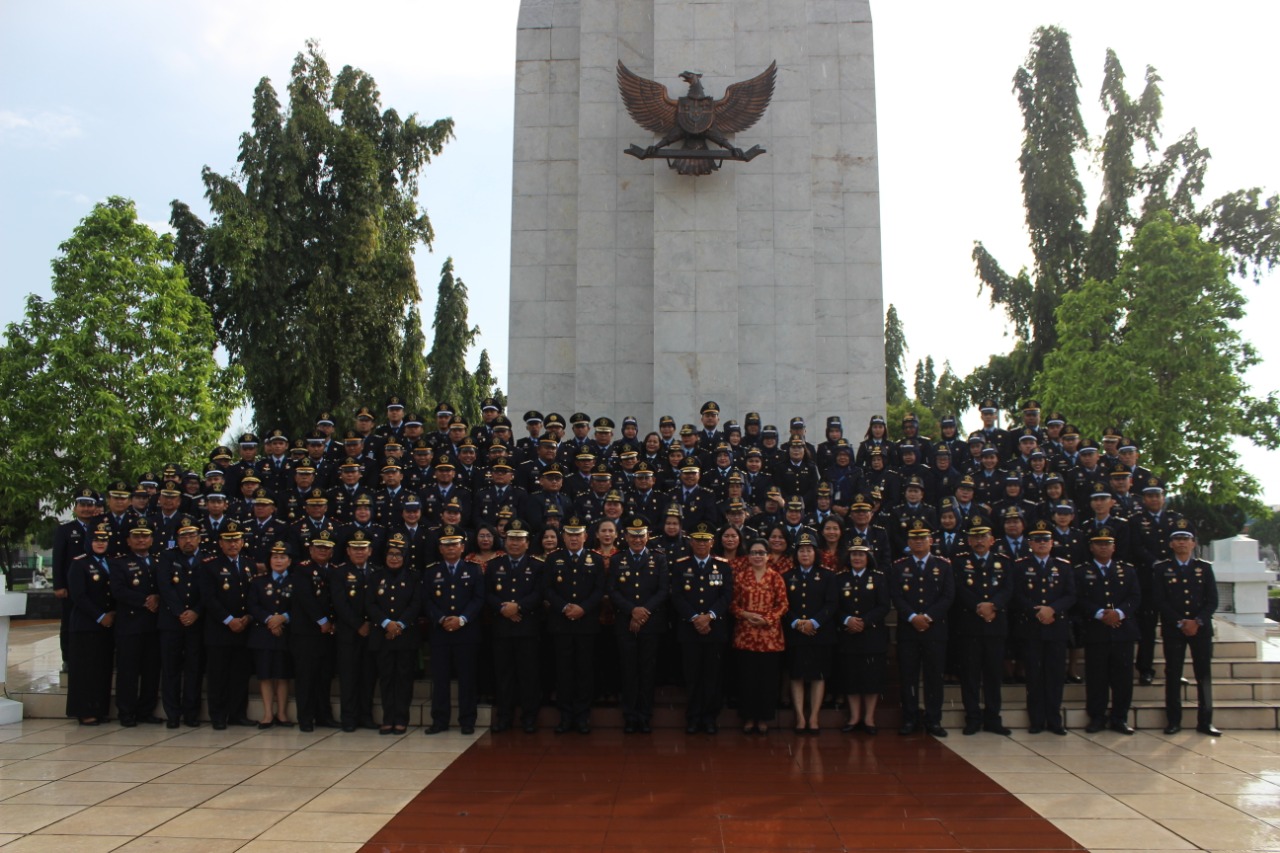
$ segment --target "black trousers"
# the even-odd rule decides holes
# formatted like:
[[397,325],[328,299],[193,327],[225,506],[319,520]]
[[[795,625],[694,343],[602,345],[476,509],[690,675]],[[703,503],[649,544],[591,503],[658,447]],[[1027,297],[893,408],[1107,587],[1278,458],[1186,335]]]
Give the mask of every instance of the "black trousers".
[[[897,650],[900,681],[902,722],[908,724],[940,725],[944,690],[943,677],[947,651],[947,625],[933,626],[922,633],[908,625],[899,628]],[[924,708],[922,720],[920,708],[920,684],[923,679]]]
[[511,726],[516,707],[520,710],[522,723],[536,722],[541,698],[540,673],[541,667],[540,644],[538,636],[505,636],[495,635],[492,642],[495,679],[495,702],[493,710],[493,721]]
[[373,725],[372,707],[377,675],[377,660],[369,650],[368,637],[361,637],[351,629],[340,628],[336,636],[336,652],[340,697],[340,720],[343,726]]
[[[1086,709],[1091,720],[1114,723],[1127,721],[1132,700],[1135,645],[1133,641],[1102,642],[1085,644]],[[1108,715],[1108,700],[1110,700],[1110,712]]]
[[295,681],[294,689],[297,708],[297,721],[301,724],[327,723],[333,719],[330,694],[333,650],[333,637],[329,635],[305,635],[291,634],[290,643],[293,656]]
[[201,687],[200,682],[203,663],[203,634],[199,625],[184,629],[159,631],[159,639],[161,662],[161,697],[166,718],[170,720],[184,719],[193,722],[199,717]]
[[225,723],[229,720],[244,717],[247,706],[247,694],[251,663],[250,653],[245,645],[206,645],[207,672],[207,694],[210,717],[213,722]]
[[621,686],[621,699],[624,721],[632,723],[645,723],[650,721],[653,713],[656,682],[657,654],[661,633],[634,633],[621,621],[614,629],[617,652],[617,671]]
[[71,651],[70,624],[70,618],[72,610],[72,603],[69,595],[59,600],[61,604],[60,629],[60,649],[63,665],[69,667]]
[[409,726],[409,711],[412,698],[414,673],[418,655],[418,647],[406,645],[401,647],[389,648],[384,647],[375,653],[382,700],[382,726]]
[[1137,622],[1139,629],[1139,635],[1135,663],[1135,669],[1140,673],[1154,672],[1154,661],[1157,630],[1160,619],[1158,609],[1146,605],[1147,590],[1143,589],[1143,603],[1140,607],[1137,614]]
[[69,633],[70,653],[68,665],[70,683],[68,687],[66,712],[68,716],[84,719],[93,718],[105,720],[109,712],[115,643],[113,631],[107,628],[86,632],[73,632]]
[[1002,636],[965,636],[960,639],[961,665],[961,692],[967,724],[1001,725],[1003,661],[1007,637]]
[[1021,646],[1027,679],[1027,704],[1030,727],[1036,728],[1062,727],[1062,702],[1066,669],[1067,643],[1065,639],[1055,640],[1045,640],[1034,636],[1027,638]]
[[1213,711],[1211,665],[1212,661],[1212,630],[1210,625],[1201,627],[1195,637],[1188,637],[1179,630],[1165,630],[1162,634],[1162,639],[1166,668],[1165,705],[1169,725],[1181,725],[1182,713],[1181,686],[1180,681],[1187,650],[1191,652],[1193,671],[1197,689],[1197,726],[1207,726],[1212,724]]
[[553,635],[556,658],[556,700],[562,722],[577,724],[589,722],[590,708],[593,697],[594,664],[596,640],[596,633],[562,633]]
[[451,678],[456,677],[458,684],[459,725],[474,726],[477,715],[477,683],[479,642],[443,642],[433,638],[430,653],[430,667],[432,683],[431,714],[434,725],[449,726],[451,716]]
[[129,720],[153,716],[159,699],[161,660],[158,632],[151,631],[143,633],[116,635],[116,704],[121,720]]
[[715,722],[723,703],[722,689],[723,661],[726,643],[714,641],[686,641],[682,642],[682,658],[686,695],[686,719],[689,724],[701,724]]
[[778,700],[778,692],[781,674],[782,652],[758,652],[741,649],[734,649],[737,677],[737,712],[741,719],[761,722],[771,722],[775,719]]

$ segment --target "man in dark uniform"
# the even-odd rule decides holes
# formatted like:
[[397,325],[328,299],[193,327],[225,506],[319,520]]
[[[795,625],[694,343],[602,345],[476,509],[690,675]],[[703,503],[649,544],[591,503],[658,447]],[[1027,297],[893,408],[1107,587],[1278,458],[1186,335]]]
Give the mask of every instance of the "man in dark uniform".
[[130,551],[128,544],[129,531],[135,527],[141,516],[130,504],[132,490],[125,481],[117,480],[110,484],[107,491],[106,510],[101,520],[109,526],[112,534],[107,553],[109,559],[126,556]]
[[812,501],[820,477],[818,467],[809,459],[806,442],[799,436],[793,436],[788,443],[785,457],[775,463],[772,469],[773,482],[781,488],[785,494],[799,494],[807,501]]
[[528,434],[516,441],[513,456],[513,463],[517,468],[526,462],[535,458],[543,435],[543,426],[544,422],[542,413],[536,410],[531,410],[524,413],[523,418]]
[[78,491],[73,506],[74,519],[59,525],[55,533],[52,558],[52,578],[54,595],[61,603],[60,648],[64,671],[69,658],[70,619],[71,609],[67,573],[71,560],[81,554],[87,553],[93,529],[100,514],[98,494],[91,489],[83,488]]
[[202,612],[199,581],[200,568],[207,553],[201,550],[201,528],[192,518],[186,516],[177,528],[177,547],[167,551],[156,561],[155,580],[160,600],[157,616],[161,662],[161,692],[167,727],[174,730],[184,720],[188,726],[197,727],[201,692],[200,679],[203,650],[203,625],[199,624]]
[[889,566],[893,560],[891,554],[892,548],[888,532],[882,527],[873,523],[872,505],[866,494],[858,493],[853,496],[849,504],[850,524],[847,538],[859,537],[872,549],[876,566]]
[[[356,531],[346,545],[346,560],[328,567],[329,589],[336,622],[334,631],[340,695],[340,720],[343,731],[352,733],[359,727],[370,729],[376,728],[373,718],[372,707],[377,668],[376,659],[369,648],[369,637],[373,629],[364,605],[374,568],[370,561],[371,541],[365,531]],[[333,542],[330,536],[324,535],[312,541],[311,557],[314,562],[325,563],[324,549],[333,550]]]
[[713,529],[719,524],[715,495],[700,486],[700,466],[695,457],[687,457],[680,467],[680,481],[670,493],[674,502],[680,504],[682,508],[683,526],[686,533],[691,532],[698,524],[704,524]]
[[1009,630],[1009,611],[1013,595],[1013,563],[992,553],[993,540],[989,523],[985,517],[975,514],[968,525],[968,551],[960,553],[953,565],[955,569],[958,629],[961,646],[961,690],[966,720],[963,734],[972,736],[981,730],[1003,735],[1012,734],[1001,720],[1001,695],[1004,652]]
[[1182,518],[1179,513],[1166,509],[1163,487],[1157,478],[1150,476],[1141,484],[1142,510],[1129,517],[1133,561],[1138,572],[1142,603],[1138,616],[1139,638],[1135,664],[1142,685],[1151,685],[1155,679],[1154,656],[1156,631],[1159,620],[1159,605],[1154,596],[1155,565],[1171,556],[1170,534]]
[[331,534],[321,533],[310,543],[307,559],[302,560],[290,569],[291,584],[290,643],[294,661],[297,719],[301,732],[312,732],[317,724],[326,727],[337,727],[332,714],[330,692],[334,662],[334,634],[336,625],[330,590],[330,562],[334,550]]
[[1162,625],[1162,643],[1166,665],[1165,704],[1167,723],[1164,733],[1170,735],[1180,732],[1182,714],[1181,677],[1187,649],[1191,651],[1193,671],[1197,688],[1197,732],[1217,738],[1222,734],[1212,723],[1212,618],[1219,602],[1212,564],[1194,556],[1195,535],[1186,519],[1177,519],[1169,535],[1170,559],[1157,562],[1154,567],[1153,590]]
[[430,736],[449,729],[451,712],[451,675],[456,675],[458,683],[459,723],[461,734],[473,734],[477,713],[478,652],[480,641],[480,616],[484,603],[484,574],[479,565],[461,560],[465,538],[461,529],[446,527],[439,538],[440,561],[426,567],[422,579],[424,605],[431,627],[431,646],[430,663],[432,683],[431,724],[423,732]]
[[539,653],[543,592],[543,560],[528,556],[530,528],[523,520],[513,519],[507,529],[504,544],[505,553],[489,561],[486,570],[486,599],[492,615],[495,680],[495,697],[491,730],[496,734],[512,727],[515,708],[520,710],[522,727],[526,733],[535,733],[541,692],[539,681],[540,657]]
[[1103,526],[1092,531],[1090,538],[1091,560],[1075,567],[1077,604],[1084,622],[1086,704],[1090,722],[1085,729],[1089,734],[1107,728],[1130,736],[1134,731],[1127,721],[1133,693],[1133,662],[1138,633],[1136,615],[1141,602],[1137,574],[1133,566],[1115,559],[1116,541],[1110,528]]
[[583,734],[590,733],[590,703],[593,696],[594,656],[596,635],[600,628],[599,613],[605,590],[605,567],[603,557],[584,549],[586,528],[585,521],[575,516],[566,521],[562,529],[564,547],[548,555],[545,565],[545,591],[548,604],[548,631],[555,640],[557,677],[556,694],[561,717],[555,730],[558,735],[574,729]]
[[267,435],[264,445],[268,454],[256,463],[255,470],[262,483],[277,500],[287,491],[290,478],[292,465],[288,458],[289,439],[282,429],[274,429]]
[[203,605],[204,641],[207,660],[207,692],[209,711],[214,730],[226,729],[228,723],[244,726],[257,725],[245,714],[250,663],[247,641],[247,631],[251,618],[248,612],[248,595],[252,570],[250,562],[241,556],[244,541],[240,523],[232,521],[223,527],[219,541],[220,555],[205,558],[200,575],[200,594]]
[[[265,571],[268,563],[268,548],[277,540],[291,538],[290,530],[286,524],[275,515],[275,503],[265,488],[258,488],[252,498],[252,518],[241,523],[241,527],[245,537],[249,558],[255,565],[258,571]],[[217,553],[219,539],[211,534],[207,542],[202,542],[202,549],[211,553]]]
[[[947,641],[947,617],[955,596],[954,578],[950,562],[931,554],[932,532],[926,520],[918,519],[910,523],[907,532],[909,555],[893,563],[891,596],[898,614],[897,642],[902,712],[901,735],[911,735],[923,723],[924,731],[936,737],[944,737],[948,734],[941,724],[943,681]],[[922,720],[919,699],[922,672],[924,687],[924,711]]]
[[729,617],[732,600],[732,569],[727,560],[710,554],[715,535],[712,524],[701,522],[690,532],[690,554],[679,558],[669,566],[670,595],[678,626],[678,638],[681,644],[686,695],[686,732],[693,735],[701,730],[714,735],[718,730],[717,717],[722,705],[722,678],[724,650],[730,638]]
[[153,566],[155,559],[150,554],[153,541],[152,529],[140,520],[128,537],[131,554],[111,561],[111,591],[117,607],[115,623],[116,665],[116,700],[120,725],[133,728],[140,722],[158,724],[163,721],[154,714],[159,697],[160,653],[156,625],[156,616],[160,602]]
[[657,655],[660,638],[666,627],[665,601],[668,595],[668,572],[665,557],[647,548],[648,530],[646,521],[637,516],[625,528],[626,549],[615,554],[608,582],[608,592],[616,613],[614,628],[619,650],[624,721],[624,733],[650,733],[655,691]]
[[402,734],[407,730],[413,686],[413,679],[420,643],[418,617],[421,611],[421,583],[418,574],[406,566],[404,539],[394,535],[386,546],[385,567],[376,569],[366,592],[365,608],[373,627],[369,640],[369,647],[377,662],[378,677],[382,690],[382,722],[379,730],[381,735]]
[[1027,677],[1027,703],[1030,733],[1035,734],[1045,729],[1057,735],[1066,735],[1061,712],[1067,645],[1070,633],[1069,611],[1075,602],[1075,576],[1069,561],[1053,556],[1053,533],[1037,526],[1029,538],[1030,554],[1014,562],[1014,610],[1021,622],[1019,629],[1022,636],[1021,650]]

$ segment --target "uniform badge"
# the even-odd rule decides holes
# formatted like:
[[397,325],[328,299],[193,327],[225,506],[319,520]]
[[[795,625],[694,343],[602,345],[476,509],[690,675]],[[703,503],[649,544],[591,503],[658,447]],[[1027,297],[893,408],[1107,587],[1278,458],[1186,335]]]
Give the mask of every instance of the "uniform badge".
[[180,578],[178,574],[174,574],[172,577],[172,584],[176,585],[180,583]]
[[910,590],[910,584],[908,583],[904,583],[902,588],[904,592],[909,592]]
[[970,578],[967,578],[967,584],[971,586],[974,585],[974,580],[972,577],[968,577]]
[[139,577],[134,577],[132,580],[132,586],[136,587],[141,585],[140,584],[141,582]]
[[867,591],[868,590],[874,590],[875,586],[873,580],[869,580],[866,586]]
[[690,592],[692,591],[692,587],[691,585],[686,583],[684,587],[685,592]]
[[230,590],[230,586],[229,582],[224,582],[222,586],[222,590],[225,592]]
[[350,597],[354,598],[357,594],[357,590],[353,588],[349,590],[349,597]]
[[851,597],[852,595],[852,590],[846,587],[844,590],[844,596],[847,597]]
[[495,585],[495,587],[496,591],[500,592],[503,590],[503,586],[500,582]]
[[97,582],[100,580],[100,576],[97,572],[91,575],[91,577],[92,581]]

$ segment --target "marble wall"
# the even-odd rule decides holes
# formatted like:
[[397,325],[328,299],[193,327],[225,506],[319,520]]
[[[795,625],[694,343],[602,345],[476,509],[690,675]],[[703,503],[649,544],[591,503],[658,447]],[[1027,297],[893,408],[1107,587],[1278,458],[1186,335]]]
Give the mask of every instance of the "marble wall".
[[[758,410],[769,423],[839,414],[856,431],[884,401],[883,329],[872,33],[869,4],[856,0],[523,0],[519,21],[513,195],[509,394],[513,413],[529,408],[637,417],[646,432],[663,413],[692,422],[702,401],[715,398],[730,418]],[[634,72],[666,84],[673,98],[685,93],[680,71],[700,70],[707,93],[720,98],[728,84],[755,76],[776,59],[780,68],[773,101],[763,120],[735,140],[743,149],[759,143],[769,151],[749,163],[728,162],[710,177],[680,177],[662,161],[639,161],[621,152],[631,143],[646,145],[655,140],[628,117],[617,91],[615,67],[619,58]]]

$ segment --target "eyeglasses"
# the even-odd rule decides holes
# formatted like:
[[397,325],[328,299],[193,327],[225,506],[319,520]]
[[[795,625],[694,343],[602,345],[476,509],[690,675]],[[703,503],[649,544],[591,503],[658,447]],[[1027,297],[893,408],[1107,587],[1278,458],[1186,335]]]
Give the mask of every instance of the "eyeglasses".
[[767,556],[767,551],[763,550],[753,550],[748,551],[748,556]]

